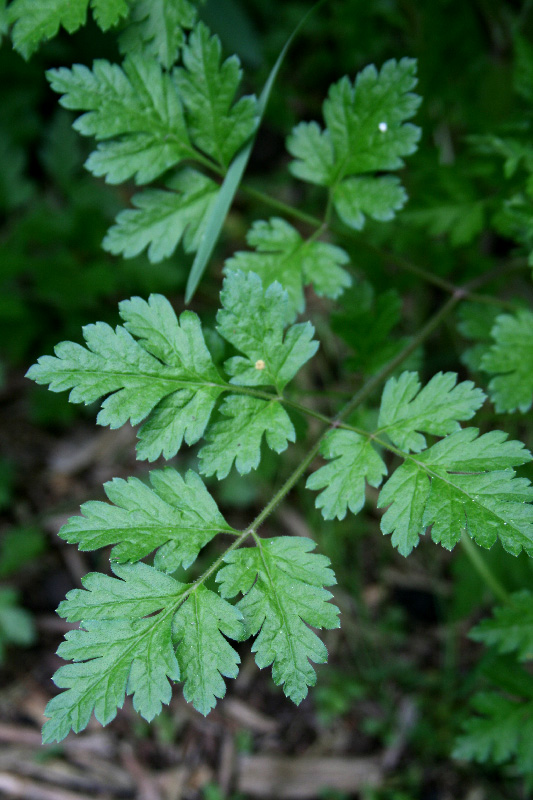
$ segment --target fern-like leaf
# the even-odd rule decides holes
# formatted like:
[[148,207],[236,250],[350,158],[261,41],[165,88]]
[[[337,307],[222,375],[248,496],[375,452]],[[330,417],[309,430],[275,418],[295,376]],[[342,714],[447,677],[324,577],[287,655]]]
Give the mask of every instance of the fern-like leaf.
[[183,439],[190,445],[202,436],[216,401],[225,386],[212,361],[204,341],[198,317],[191,312],[184,312],[178,321],[168,301],[160,295],[152,295],[147,303],[137,298],[119,304],[125,326],[114,329],[103,323],[86,326],[84,332],[87,348],[70,342],[63,342],[56,347],[56,357],[44,356],[28,372],[27,376],[57,392],[71,388],[70,401],[90,403],[108,394],[97,419],[99,424],[119,427],[129,420],[135,425],[152,414],[140,432],[139,456],[154,460],[162,452],[169,458],[177,452]]
[[[81,621],[81,629],[68,632],[57,653],[75,663],[61,667],[53,677],[59,688],[68,689],[49,701],[45,713],[48,719],[43,728],[43,741],[62,740],[72,728],[76,733],[86,727],[93,712],[103,726],[112,720],[123,703],[126,694],[132,694],[134,708],[147,720],[152,720],[171,699],[171,681],[184,680],[185,694],[202,713],[206,713],[224,693],[225,686],[221,676],[236,677],[239,657],[223,636],[241,639],[244,632],[239,611],[202,586],[189,587],[143,563],[113,567],[116,578],[96,573],[89,574],[83,580],[84,590],[71,590],[57,612],[70,621]],[[200,665],[194,661],[201,652]]]
[[173,75],[183,100],[191,137],[196,146],[224,167],[228,166],[234,155],[252,134],[256,125],[257,103],[254,97],[244,97],[233,104],[242,76],[239,60],[237,56],[230,57],[221,64],[221,44],[218,36],[211,36],[209,30],[203,23],[199,23],[192,32],[182,54],[184,67],[177,69]]
[[519,660],[533,660],[533,594],[525,589],[512,595],[509,603],[504,606],[496,607],[492,618],[484,620],[472,629],[470,636],[473,640],[483,642],[488,646],[496,647],[500,653],[516,652]]
[[80,27],[85,24],[89,2],[95,19],[100,28],[104,31],[115,25],[129,13],[128,0],[14,0],[8,7],[7,15],[9,22],[13,24],[12,38],[14,47],[27,59],[36,51],[40,43],[54,37],[62,26],[68,33],[73,33]]
[[512,467],[531,461],[531,455],[520,442],[506,441],[507,435],[497,430],[480,436],[476,428],[468,428],[452,434],[416,456],[411,457],[398,468],[382,489],[378,503],[379,508],[389,506],[382,519],[382,531],[393,536],[393,542],[403,555],[408,555],[428,526],[432,526],[432,539],[450,550],[459,540],[464,530],[481,546],[490,548],[498,538],[508,552],[516,555],[523,549],[533,554],[533,489],[527,479],[517,478]]
[[453,754],[454,758],[483,763],[489,762],[499,764],[514,760],[520,772],[529,773],[533,771],[533,699],[525,702],[509,698],[495,692],[485,692],[476,694],[472,702],[473,709],[478,714],[465,721],[462,734],[457,738]]
[[407,452],[419,452],[427,446],[422,432],[443,437],[460,429],[459,421],[471,419],[484,402],[485,394],[470,381],[465,381],[457,384],[457,375],[453,373],[437,373],[423,389],[416,372],[404,372],[398,379],[392,378],[388,381],[383,392],[378,423],[378,433],[385,432],[394,444]]
[[306,484],[307,488],[314,490],[323,489],[316,501],[316,507],[321,508],[324,519],[344,519],[348,509],[355,515],[360,511],[365,501],[365,478],[371,486],[378,487],[387,471],[385,464],[369,440],[352,431],[336,430],[328,434],[323,441],[320,452],[325,459],[331,462],[317,470],[309,477]]
[[245,632],[240,611],[213,592],[208,590],[203,586],[199,586],[179,609],[173,621],[173,638],[179,642],[177,654],[184,686],[183,691],[185,699],[193,704],[200,713],[207,715],[216,704],[216,699],[224,697],[226,689],[223,677],[236,678],[240,657],[224,636],[237,640],[245,638]]
[[[230,358],[224,365],[232,382],[220,375],[206,346],[200,322],[196,314],[186,311],[178,319],[168,301],[160,295],[152,295],[147,302],[136,297],[119,305],[124,324],[114,329],[102,322],[84,328],[86,347],[65,341],[56,347],[55,356],[43,356],[27,373],[28,377],[56,392],[71,389],[69,400],[88,404],[105,397],[97,419],[99,424],[117,428],[129,421],[133,424],[145,421],[139,431],[138,457],[152,461],[162,455],[169,458],[177,453],[183,441],[193,445],[207,433],[208,444],[199,452],[204,474],[227,474],[234,460],[238,471],[247,472],[259,464],[262,434],[271,448],[280,453],[295,436],[294,427],[275,394],[242,389],[235,395],[236,387],[273,386],[281,390],[316,351],[318,344],[312,339],[314,330],[310,323],[287,326],[289,301],[287,294],[277,283],[264,290],[259,277],[251,273],[230,273],[225,281],[222,299],[224,306],[218,317],[220,333],[246,355]],[[225,392],[229,394],[221,410],[230,419],[212,423],[211,416],[217,400]]]
[[247,235],[247,243],[255,248],[254,252],[238,252],[226,262],[225,269],[251,271],[259,275],[267,285],[274,281],[279,282],[288,293],[290,306],[294,315],[303,311],[305,306],[304,286],[311,284],[318,295],[336,299],[351,282],[351,277],[342,266],[349,262],[349,256],[343,249],[324,242],[303,240],[297,230],[280,218],[273,218],[268,221],[256,221]]
[[82,628],[69,632],[57,651],[59,655],[74,662],[59,669],[53,677],[57,687],[68,690],[54,697],[48,704],[44,714],[49,718],[43,729],[43,741],[48,742],[63,739],[71,729],[78,732],[86,727],[93,711],[97,720],[104,726],[115,717],[118,708],[122,707],[126,693],[132,694],[135,709],[149,721],[160,712],[162,705],[169,702],[171,694],[169,680],[179,680],[180,672],[171,637],[172,620],[186,586],[144,564],[114,566],[117,579],[91,572],[83,581],[85,590],[73,590],[59,606],[58,613],[70,621],[82,621]]
[[256,547],[229,552],[224,559],[228,563],[217,575],[223,597],[232,597],[239,593],[245,594],[236,606],[243,614],[246,636],[257,635],[252,649],[256,654],[256,662],[261,669],[271,665],[274,682],[283,686],[284,694],[298,704],[307,696],[309,686],[316,684],[316,674],[310,662],[321,663],[327,661],[327,649],[310,627],[331,629],[339,626],[338,609],[328,602],[332,594],[322,587],[335,584],[334,574],[329,568],[329,558],[311,553],[315,546],[311,540],[298,537],[279,537],[271,540],[257,540]]
[[314,328],[309,322],[293,325],[284,333],[288,322],[292,317],[288,295],[278,283],[274,283],[264,292],[260,277],[254,273],[230,272],[225,281],[221,296],[223,307],[217,315],[218,332],[246,356],[236,356],[225,363],[225,369],[231,376],[231,383],[238,385],[259,386],[274,385],[280,392],[302,367],[316,352],[319,344],[313,340]]
[[157,61],[144,54],[127,55],[122,68],[103,60],[94,61],[93,70],[81,65],[74,65],[72,69],[63,68],[50,70],[47,74],[53,89],[62,95],[60,102],[63,107],[84,112],[73,125],[82,135],[104,140],[90,156],[85,166],[96,176],[105,176],[109,183],[119,183],[135,176],[136,183],[146,183],[155,179],[171,167],[194,155],[177,89],[171,77],[163,71]]
[[204,229],[216,199],[218,188],[214,182],[200,173],[189,168],[185,168],[165,184],[170,191],[156,189],[149,189],[132,197],[133,209],[126,209],[118,214],[115,225],[110,228],[103,242],[104,249],[116,255],[121,254],[126,258],[134,257],[147,248],[150,261],[156,263],[171,256],[181,241],[186,252],[194,252],[198,249]]
[[118,562],[137,561],[156,550],[154,565],[160,571],[173,573],[180,565],[187,568],[194,562],[200,551],[218,532],[235,533],[224,519],[200,478],[193,471],[188,471],[184,479],[172,467],[150,472],[151,489],[137,478],[115,479],[104,485],[105,492],[112,504],[96,501],[85,502],[81,508],[82,516],[73,517],[61,528],[59,535],[68,542],[79,544],[80,550],[91,550],[115,544],[110,556]]
[[207,442],[198,453],[202,472],[206,477],[215,474],[219,480],[227,476],[234,462],[237,470],[240,474],[246,474],[259,466],[263,436],[271,449],[278,453],[285,451],[289,442],[296,441],[296,434],[292,423],[285,410],[275,401],[267,401],[252,397],[229,395],[222,404],[220,410],[225,419],[217,422],[209,429],[206,436]]
[[129,53],[144,52],[157,59],[166,69],[170,69],[175,62],[185,41],[185,34],[184,29],[190,29],[194,24],[197,14],[195,5],[189,0],[134,0],[128,26],[120,36],[120,44],[122,52]]
[[296,159],[291,165],[291,172],[302,180],[329,187],[333,203],[339,215],[348,226],[358,229],[363,227],[366,215],[381,220],[390,219],[405,203],[406,195],[397,178],[388,175],[372,176],[367,174],[398,169],[403,166],[403,158],[415,151],[421,129],[405,121],[414,116],[421,99],[410,91],[416,86],[416,61],[406,58],[399,61],[391,60],[385,63],[379,73],[373,65],[366,67],[357,77],[353,85],[346,76],[331,87],[323,107],[326,129],[322,130],[316,122],[300,123],[294,130],[288,140],[288,149]]
[[[422,389],[416,373],[406,372],[388,381],[383,392],[377,431],[366,435],[349,431],[334,431],[322,447],[322,455],[332,462],[309,477],[307,487],[324,490],[315,501],[326,519],[344,516],[348,508],[358,511],[363,505],[365,480],[378,487],[386,470],[384,463],[373,448],[372,439],[388,448],[381,436],[385,433],[393,443],[391,450],[404,460],[381,489],[377,507],[387,508],[380,522],[383,534],[392,534],[392,543],[406,557],[418,543],[420,537],[430,526],[433,541],[449,549],[453,548],[465,530],[481,546],[490,548],[498,538],[508,552],[516,555],[523,549],[533,554],[533,488],[526,478],[517,478],[513,468],[531,461],[532,457],[521,442],[507,440],[506,433],[495,431],[480,436],[476,428],[460,429],[460,421],[469,420],[483,402],[484,394],[469,381],[456,384],[457,376],[451,373],[439,373]],[[428,448],[424,434],[445,437]]]

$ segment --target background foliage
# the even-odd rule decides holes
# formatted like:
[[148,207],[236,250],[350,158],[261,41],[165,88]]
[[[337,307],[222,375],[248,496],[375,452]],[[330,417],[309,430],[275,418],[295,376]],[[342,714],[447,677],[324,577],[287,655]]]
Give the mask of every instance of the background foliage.
[[[291,396],[329,415],[364,381],[403,350],[456,286],[490,275],[483,302],[463,302],[424,346],[416,347],[403,367],[419,371],[423,387],[437,372],[458,372],[461,381],[472,379],[490,395],[474,421],[483,435],[498,428],[531,445],[533,337],[530,255],[533,245],[532,171],[533,21],[529,3],[482,0],[478,3],[330,0],[311,18],[297,38],[276,83],[245,179],[251,191],[238,193],[218,248],[194,300],[212,359],[218,365],[234,352],[214,329],[224,258],[242,270],[257,269],[256,252],[275,243],[294,282],[286,286],[295,315],[304,299],[322,347]],[[43,74],[49,68],[63,94],[61,67],[103,58],[118,62],[121,50],[142,40],[142,25],[129,29],[129,44],[90,21],[71,36],[61,32],[24,62],[5,39],[0,50],[2,117],[0,121],[0,306],[5,455],[0,462],[0,502],[5,512],[0,553],[0,646],[7,683],[14,683],[21,645],[38,659],[55,645],[35,638],[43,607],[51,609],[63,595],[46,587],[51,574],[72,588],[49,518],[74,513],[80,502],[100,496],[102,477],[146,475],[146,468],[133,462],[131,443],[98,471],[91,460],[67,479],[45,454],[76,437],[93,436],[94,408],[83,409],[20,380],[30,363],[64,339],[80,341],[80,326],[100,320],[117,325],[116,303],[133,295],[166,294],[181,313],[195,231],[157,230],[152,238],[134,237],[139,212],[148,213],[155,193],[175,189],[209,203],[211,186],[189,182],[140,190],[130,182],[112,186],[88,174],[83,165],[93,148],[73,130],[75,98],[60,107]],[[326,519],[314,508],[316,494],[297,486],[285,511],[266,525],[277,535],[281,523],[312,538],[335,565],[344,633],[329,641],[331,662],[320,670],[319,685],[301,711],[308,727],[293,746],[296,753],[328,731],[355,730],[346,752],[382,752],[398,733],[397,707],[407,700],[417,712],[402,745],[407,757],[390,772],[382,790],[369,790],[368,798],[453,797],[467,785],[488,798],[525,797],[533,774],[530,600],[531,560],[508,555],[499,544],[481,555],[468,549],[450,554],[435,547],[426,535],[406,562],[383,536],[372,488],[369,502],[326,489],[344,476],[342,431],[322,451],[331,460],[311,477]],[[424,99],[414,122],[423,129],[418,150],[400,175],[410,201],[394,218],[381,222],[379,208],[338,210],[341,247],[315,242],[329,251],[314,254],[337,266],[311,281],[297,250],[310,228],[298,219],[285,220],[252,193],[255,188],[311,215],[322,215],[326,177],[308,184],[288,176],[289,155],[301,152],[296,135],[284,142],[293,125],[322,118],[322,105],[330,84],[367,66],[406,56],[418,59],[418,92]],[[236,52],[244,65],[243,92],[258,94],[283,45],[309,7],[305,2],[280,3],[273,21],[272,2],[206,2],[201,17],[221,38],[227,55]],[[207,484],[223,512],[236,529],[256,514],[302,457],[297,445],[281,457],[265,450],[258,471]],[[263,709],[286,708],[270,682],[255,672],[249,696]],[[364,429],[380,428],[378,392],[351,422]],[[367,481],[376,488],[383,475],[381,450],[368,456]],[[205,708],[215,699],[190,679],[185,692]],[[283,425],[304,440],[309,423],[292,412]],[[406,554],[419,538],[398,534],[389,509],[387,525]],[[434,496],[425,519],[439,538],[440,500]],[[195,451],[185,450],[175,460],[181,471],[198,468]],[[213,456],[205,475],[228,473],[230,467]],[[234,109],[248,132],[252,100]],[[238,618],[224,619],[228,636],[238,640]],[[426,429],[430,439],[412,450],[433,445],[435,435],[454,434],[449,430]],[[97,554],[89,556],[86,570],[106,568]],[[225,166],[238,142],[214,156]],[[161,450],[149,438],[144,455],[155,459]],[[199,574],[217,551],[215,545],[196,565]],[[170,63],[177,40],[157,52]],[[400,207],[399,184],[386,185]],[[495,595],[502,609],[488,617]],[[391,164],[377,163],[381,181]],[[273,276],[262,261],[266,285]],[[518,478],[532,477],[527,463]],[[357,518],[345,513],[363,507]]]

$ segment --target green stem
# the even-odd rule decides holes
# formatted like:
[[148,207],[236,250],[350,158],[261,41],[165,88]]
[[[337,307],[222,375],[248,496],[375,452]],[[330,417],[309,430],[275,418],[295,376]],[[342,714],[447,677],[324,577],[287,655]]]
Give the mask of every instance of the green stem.
[[465,532],[461,539],[461,544],[465,553],[478,574],[484,582],[491,590],[495,597],[505,603],[509,602],[509,594],[496,577],[482,556],[480,550]]
[[465,296],[458,290],[442,307],[410,341],[404,348],[359,390],[340,412],[336,419],[341,421],[347,418],[360,404],[366,400],[385,379],[389,377],[402,362],[424,342],[451,312]]
[[316,217],[287,204],[282,201],[271,196],[261,191],[241,183],[239,189],[250,197],[278,211],[283,214],[299,221],[317,228],[322,225],[322,220]]

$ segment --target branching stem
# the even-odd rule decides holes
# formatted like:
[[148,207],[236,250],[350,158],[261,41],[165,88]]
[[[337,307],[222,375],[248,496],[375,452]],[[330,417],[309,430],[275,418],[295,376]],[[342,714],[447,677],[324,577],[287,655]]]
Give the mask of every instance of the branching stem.
[[[387,251],[368,242],[355,232],[343,226],[338,226],[330,222],[328,214],[327,227],[337,235],[351,240],[371,251],[383,260],[390,262],[394,265],[449,293],[453,296],[460,289],[455,284],[417,265],[403,256]],[[252,187],[241,185],[240,189],[254,199],[292,218],[310,226],[323,229],[325,225],[324,221],[265,193]],[[516,303],[489,295],[480,294],[470,289],[464,289],[465,297],[471,301],[487,305],[493,305],[513,311],[519,307]],[[502,270],[498,268],[495,272],[481,278],[483,283],[501,277]],[[524,267],[526,262],[520,262],[520,268]]]

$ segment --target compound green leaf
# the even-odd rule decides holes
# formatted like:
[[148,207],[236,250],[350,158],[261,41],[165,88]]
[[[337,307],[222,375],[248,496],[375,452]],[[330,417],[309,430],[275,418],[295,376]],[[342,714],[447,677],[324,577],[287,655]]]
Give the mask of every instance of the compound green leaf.
[[183,691],[185,699],[193,704],[200,713],[206,716],[216,704],[217,698],[225,697],[226,687],[222,676],[233,678],[237,676],[240,657],[224,636],[240,641],[245,635],[241,612],[218,595],[200,585],[188,598],[175,615],[173,625],[173,634],[175,641],[179,641],[177,656],[184,684]]
[[115,225],[110,228],[103,242],[104,249],[116,255],[121,254],[126,258],[134,257],[148,247],[148,257],[153,264],[171,256],[181,240],[186,252],[195,252],[198,248],[205,226],[217,194],[217,185],[211,180],[195,170],[185,168],[167,183],[167,187],[173,191],[149,189],[132,197],[133,209],[127,209],[119,213]]
[[457,384],[457,373],[437,373],[423,389],[416,372],[403,372],[398,379],[392,378],[387,382],[383,394],[378,423],[379,432],[385,432],[394,444],[406,451],[419,452],[426,447],[426,440],[421,432],[439,436],[444,436],[460,429],[459,420],[470,420],[484,402],[485,394],[470,381],[465,381]]
[[234,462],[237,470],[240,474],[245,474],[258,467],[261,455],[261,444],[264,436],[268,447],[278,453],[284,452],[290,442],[294,442],[296,438],[294,427],[284,408],[277,401],[268,401],[249,396],[229,395],[223,402],[220,408],[221,413],[227,418],[212,425],[206,435],[207,444],[198,452],[202,474],[209,476],[216,474],[217,478],[221,479],[227,476]]
[[259,386],[274,385],[280,392],[305,363],[316,353],[319,344],[313,340],[314,328],[309,322],[290,326],[284,333],[285,326],[292,315],[287,292],[277,283],[273,283],[264,291],[261,279],[254,272],[228,272],[221,294],[223,308],[217,313],[218,332],[246,356],[233,357],[226,362],[225,369],[232,377],[230,382],[237,385]]
[[81,507],[82,516],[74,516],[60,529],[59,536],[68,542],[79,544],[79,549],[85,551],[113,545],[111,557],[120,562],[139,560],[156,550],[154,565],[158,570],[171,573],[181,566],[187,568],[195,561],[201,549],[219,532],[234,532],[224,519],[202,481],[194,472],[188,471],[184,479],[172,468],[151,471],[150,476],[151,488],[135,477],[125,480],[117,478],[103,485],[111,504],[95,501],[86,502]]
[[171,699],[170,680],[179,680],[180,672],[172,641],[172,620],[186,586],[144,564],[113,566],[117,579],[95,573],[86,577],[86,590],[74,590],[60,606],[60,613],[68,619],[82,620],[82,627],[67,634],[58,651],[59,656],[74,662],[60,668],[53,677],[57,687],[68,690],[51,699],[44,713],[49,718],[43,728],[43,742],[61,741],[71,729],[78,732],[86,727],[93,711],[97,720],[104,725],[113,720],[127,693],[133,695],[133,707],[147,720],[152,720]]
[[523,308],[514,314],[506,314],[498,316],[491,333],[494,342],[481,359],[481,369],[495,376],[491,378],[489,385],[489,393],[498,413],[520,411],[524,413],[531,408],[533,400],[533,313]]
[[173,76],[184,103],[186,118],[192,140],[197,147],[224,167],[228,166],[235,154],[254,132],[257,119],[257,100],[252,96],[243,97],[234,104],[234,100],[242,78],[242,70],[237,56],[230,57],[221,64],[221,44],[218,36],[211,36],[208,28],[200,22],[192,32],[182,54],[184,68],[177,68]]
[[129,421],[136,424],[149,417],[140,432],[139,457],[153,460],[163,453],[168,458],[176,454],[184,438],[187,444],[195,443],[202,436],[216,401],[226,386],[218,374],[204,341],[199,318],[191,312],[184,312],[178,320],[169,302],[161,295],[151,295],[148,302],[136,298],[120,303],[120,311],[126,326],[114,329],[103,323],[86,326],[83,330],[87,348],[71,342],[60,343],[55,350],[56,356],[42,356],[26,375],[40,384],[48,384],[51,391],[57,392],[71,389],[69,401],[89,404],[107,395],[97,418],[99,424],[117,428]]
[[94,61],[93,70],[81,65],[74,65],[71,70],[66,68],[49,70],[47,75],[53,89],[62,95],[60,102],[65,108],[84,111],[73,125],[83,136],[93,136],[99,140],[105,139],[89,157],[85,166],[96,176],[105,176],[108,183],[118,183],[133,177],[137,183],[148,183],[185,159],[194,156],[177,89],[170,76],[164,72],[155,60],[143,54],[126,56],[123,68],[103,60]]
[[522,549],[533,554],[533,488],[526,478],[516,478],[512,467],[531,461],[531,455],[520,442],[506,441],[507,435],[499,431],[492,432],[478,438],[478,429],[470,428],[452,434],[418,455],[409,457],[393,474],[380,493],[378,507],[389,506],[382,519],[381,526],[384,534],[393,534],[392,541],[402,555],[408,555],[428,526],[432,526],[432,539],[450,550],[459,540],[464,531],[482,546],[490,549],[498,537],[507,551],[516,556]]
[[345,288],[351,285],[351,277],[343,267],[350,260],[348,255],[343,249],[327,243],[314,240],[303,240],[296,229],[280,218],[273,218],[268,221],[256,221],[247,235],[247,242],[255,251],[238,252],[225,263],[225,270],[252,271],[259,275],[267,286],[275,281],[279,282],[288,293],[290,307],[294,317],[305,309],[304,286],[311,284],[319,296],[326,296],[334,299],[340,296]]
[[359,229],[363,226],[365,214],[380,220],[390,219],[406,200],[405,192],[397,180],[387,176],[357,178],[353,176],[399,169],[404,165],[403,158],[415,152],[421,129],[407,122],[416,112],[421,99],[410,91],[416,86],[416,61],[405,58],[399,61],[393,60],[387,61],[379,72],[372,64],[357,75],[354,85],[346,76],[331,87],[323,107],[326,129],[322,131],[316,122],[301,123],[294,129],[287,143],[289,151],[296,159],[290,167],[294,175],[306,181],[331,188],[333,203],[339,215],[349,226]]
[[529,590],[525,589],[512,595],[508,604],[496,607],[492,618],[484,620],[472,629],[469,636],[475,640],[497,648],[500,653],[516,652],[519,660],[533,660],[533,596]]
[[179,52],[185,41],[185,29],[191,28],[194,24],[197,14],[194,4],[188,0],[134,0],[128,26],[120,37],[120,46],[123,53],[144,52],[157,59],[166,69],[170,69],[177,59]]
[[256,547],[230,552],[225,557],[226,565],[217,575],[223,597],[234,597],[239,591],[245,595],[236,606],[242,612],[247,636],[258,634],[252,649],[256,654],[256,663],[261,668],[271,665],[274,682],[278,685],[283,684],[284,694],[298,704],[307,696],[309,686],[316,684],[316,674],[310,662],[321,663],[327,661],[327,649],[310,627],[331,629],[339,626],[338,609],[328,601],[333,595],[322,587],[336,583],[327,558],[310,552],[316,545],[311,540],[299,537],[278,537],[270,540],[259,540]]
[[[201,452],[203,474],[226,475],[234,461],[241,474],[259,465],[263,433],[268,445],[279,453],[295,438],[294,428],[277,395],[252,389],[235,389],[219,374],[207,349],[198,317],[193,312],[184,312],[177,318],[169,302],[161,295],[151,295],[148,301],[135,297],[118,305],[125,324],[114,329],[102,322],[83,328],[86,347],[70,342],[59,343],[55,357],[45,355],[26,373],[28,377],[56,392],[71,389],[69,400],[88,404],[105,397],[96,421],[116,429],[129,420],[132,424],[143,423],[138,433],[138,458],[153,461],[161,455],[169,459],[177,453],[183,441],[190,446],[202,438],[208,426],[207,445]],[[268,383],[282,388],[317,349],[317,342],[311,340],[315,329],[308,323],[290,326],[285,332],[288,294],[276,283],[264,292],[258,275],[241,273],[227,278],[222,296],[225,307],[219,317],[220,333],[248,355],[231,358],[225,365],[234,382],[252,387]],[[231,392],[220,411],[227,419],[211,424],[211,414],[218,399],[223,392]]]
[[344,519],[348,509],[355,515],[360,511],[365,501],[365,479],[371,486],[378,487],[382,481],[387,469],[381,457],[372,446],[370,440],[354,432],[346,430],[334,430],[324,439],[321,448],[321,456],[332,462],[316,470],[307,480],[306,487],[313,490],[322,489],[315,502],[316,508],[321,508],[324,519]]
[[463,725],[463,733],[458,737],[453,753],[454,758],[487,763],[501,764],[514,759],[520,772],[527,773],[533,771],[533,701],[520,702],[495,692],[483,692],[475,695],[472,703],[473,709],[480,715],[470,717]]

